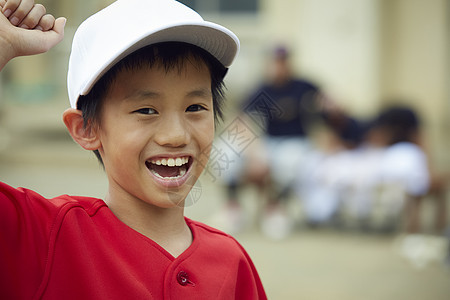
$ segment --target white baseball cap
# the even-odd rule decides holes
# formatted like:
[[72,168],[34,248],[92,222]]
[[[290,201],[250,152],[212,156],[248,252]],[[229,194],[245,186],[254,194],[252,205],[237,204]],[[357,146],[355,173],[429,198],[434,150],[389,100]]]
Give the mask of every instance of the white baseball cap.
[[88,94],[94,85],[111,67],[131,53],[145,46],[161,42],[174,41],[190,43],[202,48],[207,51],[226,67],[231,65],[239,50],[240,45],[237,36],[225,27],[205,20],[197,13],[188,7],[174,0],[119,0],[88,18],[80,25],[75,34],[73,41],[68,70],[68,91],[71,108],[75,108],[79,96]]

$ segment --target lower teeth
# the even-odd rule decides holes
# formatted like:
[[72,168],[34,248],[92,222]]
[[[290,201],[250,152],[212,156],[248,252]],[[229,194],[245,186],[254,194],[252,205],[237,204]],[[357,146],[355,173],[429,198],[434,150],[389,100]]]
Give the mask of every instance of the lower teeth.
[[151,170],[152,173],[158,177],[162,179],[176,179],[180,178],[185,175],[187,171],[186,167],[181,167],[179,171],[179,175],[174,177],[164,177],[162,176],[158,173],[153,170]]

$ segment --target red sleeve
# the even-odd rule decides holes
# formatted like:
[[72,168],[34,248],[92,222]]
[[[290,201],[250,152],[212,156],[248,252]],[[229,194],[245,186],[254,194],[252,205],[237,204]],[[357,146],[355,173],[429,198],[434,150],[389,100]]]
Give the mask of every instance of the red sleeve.
[[42,280],[49,248],[49,238],[52,231],[53,221],[57,213],[48,200],[31,191],[24,189],[15,189],[5,184],[0,182],[0,291],[0,295],[5,299],[32,299]]
[[[236,241],[241,249],[246,259],[246,264],[239,268],[236,284],[236,295],[235,299],[258,299],[260,300],[267,299],[261,280],[255,266],[250,257],[244,248]],[[256,287],[257,294],[254,292]],[[254,283],[249,285],[249,282]]]

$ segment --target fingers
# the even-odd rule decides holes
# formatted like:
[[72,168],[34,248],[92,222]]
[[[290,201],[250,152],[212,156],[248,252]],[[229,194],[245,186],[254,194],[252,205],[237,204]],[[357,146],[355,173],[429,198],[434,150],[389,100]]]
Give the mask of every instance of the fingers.
[[[40,4],[35,4],[21,22],[19,26],[26,29],[40,29],[40,28],[36,28],[45,14],[46,14],[46,10],[44,6]],[[10,22],[14,25],[12,21]]]
[[55,23],[55,17],[49,14],[45,15],[40,19],[40,20],[36,28],[37,29],[44,31],[47,31],[53,28]]
[[32,0],[7,0],[4,6],[3,7],[3,12],[5,16],[9,19],[12,25],[17,26],[19,25],[28,14],[30,12],[34,5],[34,1]]
[[[35,47],[31,47],[32,50],[38,52],[42,52],[40,53],[46,52],[52,48],[60,42],[61,42],[64,36],[64,29],[66,22],[65,18],[61,17],[56,20],[52,17],[51,28],[47,31],[42,32],[35,30],[30,31],[29,33],[35,35],[35,38],[31,39],[35,42],[38,41]],[[42,25],[45,26],[47,25]]]
[[56,45],[60,42],[61,42],[64,36],[64,28],[66,23],[66,19],[63,17],[61,17],[52,22],[52,27],[45,33],[49,33],[48,37],[46,40],[46,47],[47,47],[46,51],[47,51]]
[[4,15],[9,19],[11,24],[25,29],[36,29],[45,31],[49,30],[53,27],[55,19],[52,15],[46,15],[46,10],[44,6],[40,4],[34,4],[34,0],[0,0],[0,6]]
[[53,32],[54,31],[59,35],[61,40],[64,36],[64,31],[65,25],[67,21],[67,19],[63,17],[59,17],[59,18],[55,20],[53,28]]

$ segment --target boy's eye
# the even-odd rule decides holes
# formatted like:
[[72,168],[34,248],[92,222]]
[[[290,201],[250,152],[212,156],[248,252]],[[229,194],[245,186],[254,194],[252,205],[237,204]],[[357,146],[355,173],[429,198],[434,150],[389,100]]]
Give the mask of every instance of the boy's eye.
[[186,110],[186,112],[197,112],[202,110],[206,110],[206,108],[201,105],[197,104],[193,105],[190,105]]
[[147,115],[157,114],[158,113],[155,109],[151,108],[143,108],[139,109],[133,112],[137,113]]

